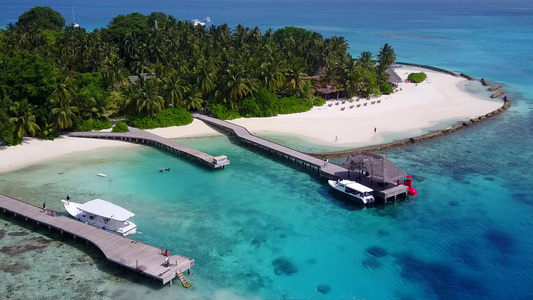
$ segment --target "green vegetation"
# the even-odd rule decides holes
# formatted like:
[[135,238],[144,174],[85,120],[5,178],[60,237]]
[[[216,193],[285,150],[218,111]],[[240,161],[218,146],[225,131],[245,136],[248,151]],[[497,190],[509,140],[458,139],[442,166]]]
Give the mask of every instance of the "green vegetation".
[[410,82],[418,83],[423,82],[427,77],[427,76],[424,72],[420,72],[418,73],[412,73],[408,75],[408,80],[412,81]]
[[[313,106],[321,106],[325,104],[326,102],[324,98],[320,97],[315,97],[313,100]],[[391,88],[392,90],[392,87]]]
[[18,144],[24,136],[55,137],[60,130],[92,130],[108,127],[109,116],[127,117],[133,126],[148,128],[190,123],[191,117],[187,110],[200,110],[206,108],[219,119],[231,119],[239,117],[266,117],[309,110],[313,104],[320,105],[322,99],[311,100],[317,87],[334,86],[341,96],[367,96],[390,92],[386,67],[394,64],[396,56],[392,48],[385,43],[374,61],[371,52],[362,52],[360,58],[354,59],[347,53],[348,45],[343,37],[325,38],[318,33],[295,27],[289,27],[262,32],[258,27],[248,28],[240,25],[231,30],[226,24],[207,27],[193,25],[158,12],[147,15],[136,13],[118,16],[111,21],[108,27],[89,32],[82,28],[66,27],[64,18],[48,7],[36,7],[21,15],[17,22],[0,31],[0,137],[6,144]]
[[49,7],[37,6],[22,14],[19,18],[18,22],[16,23],[16,27],[20,29],[25,31],[50,30],[58,30],[62,29],[65,25],[65,20],[60,14]]
[[133,126],[142,129],[150,129],[160,127],[178,126],[185,125],[192,123],[193,119],[191,115],[188,111],[183,108],[179,107],[180,108],[170,108],[162,111],[158,113],[153,116],[137,116],[132,118],[129,123]]
[[233,110],[226,107],[221,104],[215,104],[211,106],[209,106],[211,114],[217,118],[223,120],[229,120],[236,119],[241,117],[239,113],[239,112]]
[[98,119],[91,119],[83,120],[78,123],[77,122],[76,129],[78,131],[90,131],[94,130],[96,131],[104,129],[108,129],[112,127],[112,125],[110,119],[106,118],[102,118]]
[[114,132],[128,132],[129,130],[127,124],[121,121],[118,121],[115,125],[112,130]]

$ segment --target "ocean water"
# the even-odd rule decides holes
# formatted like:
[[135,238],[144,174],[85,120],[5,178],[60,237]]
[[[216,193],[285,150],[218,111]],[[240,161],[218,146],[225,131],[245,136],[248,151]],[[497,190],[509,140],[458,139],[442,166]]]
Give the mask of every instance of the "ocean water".
[[[228,155],[231,165],[224,170],[213,172],[191,162],[149,147],[110,149],[48,161],[0,176],[0,192],[29,202],[63,211],[59,200],[69,194],[73,200],[83,201],[98,197],[110,200],[135,212],[140,232],[134,238],[197,259],[189,279],[195,286],[191,289],[162,287],[157,282],[109,264],[97,249],[5,215],[0,220],[0,281],[0,296],[12,299],[255,299],[528,299],[533,297],[533,217],[533,124],[531,83],[533,79],[533,4],[529,1],[472,1],[444,0],[437,3],[419,0],[401,1],[178,1],[79,1],[7,1],[1,3],[0,24],[4,26],[35,5],[50,5],[70,20],[72,5],[76,11],[76,21],[89,29],[103,27],[118,13],[162,11],[186,20],[210,16],[213,23],[279,28],[290,24],[319,31],[326,36],[341,35],[347,37],[352,55],[368,49],[377,54],[380,46],[387,42],[393,46],[400,61],[428,64],[503,83],[513,101],[513,107],[503,114],[444,138],[384,153],[394,162],[414,177],[418,197],[372,208],[362,209],[330,193],[324,182],[295,168],[256,153],[225,137],[186,139],[179,142],[214,155]],[[287,137],[273,137],[290,146],[322,150],[326,147]],[[159,173],[161,167],[171,167],[171,172]],[[97,177],[96,173],[107,173],[108,178]]]

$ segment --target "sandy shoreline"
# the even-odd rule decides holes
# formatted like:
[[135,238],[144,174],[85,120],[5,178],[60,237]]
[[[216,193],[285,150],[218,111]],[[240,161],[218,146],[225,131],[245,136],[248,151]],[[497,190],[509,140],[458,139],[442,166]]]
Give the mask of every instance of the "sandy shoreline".
[[[501,107],[503,101],[499,99],[488,99],[488,93],[472,94],[464,90],[464,84],[473,84],[472,88],[481,90],[481,83],[429,70],[405,66],[395,70],[404,81],[409,73],[423,71],[428,75],[428,79],[421,84],[399,83],[400,91],[391,95],[386,95],[368,100],[362,99],[357,102],[341,104],[341,101],[329,100],[327,104],[321,107],[315,107],[309,112],[265,118],[243,118],[230,121],[245,127],[252,133],[268,133],[301,137],[314,143],[338,147],[345,147],[375,144],[386,142],[385,137],[392,135],[408,137],[424,133],[439,126],[446,129],[446,124],[470,119],[487,113]],[[77,152],[90,151],[106,147],[133,147],[138,146],[127,142],[67,137],[62,137],[51,142],[32,138],[24,138],[22,145],[11,147],[0,147],[0,173],[12,171],[38,162]],[[165,138],[185,138],[222,135],[196,118],[191,125],[148,130]],[[353,108],[349,106],[358,104],[362,106]]]

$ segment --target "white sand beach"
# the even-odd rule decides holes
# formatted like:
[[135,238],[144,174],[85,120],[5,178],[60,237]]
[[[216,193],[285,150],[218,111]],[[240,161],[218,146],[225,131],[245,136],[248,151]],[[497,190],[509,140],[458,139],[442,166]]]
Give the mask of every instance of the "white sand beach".
[[[488,99],[488,93],[482,97],[473,95],[459,88],[466,83],[466,79],[423,69],[428,76],[426,81],[418,84],[408,83],[399,83],[401,90],[391,95],[386,95],[368,100],[362,99],[357,102],[341,104],[341,101],[329,100],[327,104],[321,107],[315,107],[309,112],[265,118],[243,118],[230,121],[245,127],[252,133],[267,133],[297,136],[319,144],[341,146],[378,144],[384,141],[383,134],[403,134],[407,137],[421,134],[443,122],[450,124],[456,121],[462,121],[485,114],[502,106],[502,99]],[[117,141],[62,137],[52,141],[45,141],[33,138],[24,138],[22,145],[11,147],[0,147],[0,172],[8,172],[41,161],[77,152],[90,151],[104,147],[114,147],[137,146],[130,143]],[[220,133],[196,119],[190,125],[155,129],[148,131],[166,138],[183,138],[220,135]],[[404,66],[395,70],[404,81],[410,72],[418,72],[422,69]],[[443,124],[442,128],[448,127]],[[355,106],[361,104],[360,108]]]
[[[476,96],[459,88],[469,81],[467,79],[438,72],[406,66],[394,70],[405,81],[397,86],[403,90],[390,95],[386,95],[368,100],[364,99],[352,103],[333,100],[327,100],[332,106],[315,107],[310,111],[304,113],[285,115],[269,118],[241,118],[230,122],[246,127],[251,133],[268,133],[286,135],[294,135],[319,144],[342,146],[358,146],[374,144],[385,142],[382,134],[410,137],[426,133],[430,128],[435,129],[439,123],[445,122],[450,124],[482,115],[499,108],[503,105],[503,99],[489,99],[489,92],[482,96]],[[409,73],[424,71],[428,77],[425,82],[417,84],[405,82]],[[472,84],[481,86],[480,82],[471,82]],[[441,130],[450,126],[442,124]],[[350,109],[351,104],[356,106]],[[376,102],[381,99],[381,103]]]

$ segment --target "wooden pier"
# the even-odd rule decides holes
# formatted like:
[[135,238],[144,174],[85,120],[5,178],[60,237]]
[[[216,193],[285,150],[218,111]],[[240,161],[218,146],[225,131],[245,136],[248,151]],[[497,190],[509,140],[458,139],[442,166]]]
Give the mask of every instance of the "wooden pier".
[[50,229],[55,229],[63,233],[69,234],[76,238],[88,241],[100,249],[108,260],[122,266],[133,270],[158,280],[164,284],[168,283],[172,284],[172,280],[180,274],[179,276],[183,276],[183,271],[189,270],[195,263],[194,259],[178,255],[169,256],[169,265],[165,263],[166,256],[161,253],[161,249],[147,244],[124,237],[118,235],[84,223],[69,217],[61,216],[52,216],[45,213],[43,209],[35,205],[0,194],[0,208],[4,213],[9,212],[24,219],[33,221],[40,225],[46,226]]
[[[261,150],[280,159],[294,163],[312,173],[315,173],[322,177],[334,180],[341,179],[355,179],[353,172],[341,166],[331,163],[325,164],[324,160],[312,156],[282,145],[254,136],[244,127],[228,122],[197,113],[192,113],[193,117],[198,119],[210,125],[231,133],[237,137],[242,143]],[[384,200],[401,195],[406,195],[409,187],[390,182],[383,184],[379,184],[370,178],[361,175],[361,184],[371,187],[374,191],[374,195]]]
[[216,157],[180,144],[171,140],[159,136],[133,127],[129,127],[129,131],[121,133],[115,132],[75,132],[69,133],[69,136],[74,137],[91,138],[110,139],[136,143],[152,145],[175,154],[181,155],[195,160],[213,169],[224,168],[224,166],[230,164],[230,161],[221,156]]

